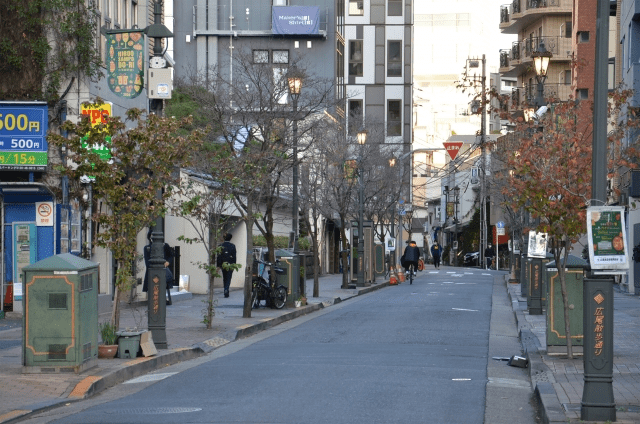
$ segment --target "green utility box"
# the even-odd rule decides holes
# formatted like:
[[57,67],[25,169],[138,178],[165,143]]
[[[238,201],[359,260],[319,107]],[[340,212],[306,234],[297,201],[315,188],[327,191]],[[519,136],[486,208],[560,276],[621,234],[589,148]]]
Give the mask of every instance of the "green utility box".
[[23,373],[31,373],[80,372],[97,365],[98,326],[98,264],[67,253],[46,258],[23,268],[24,293],[23,300]]
[[287,296],[286,307],[294,307],[294,302],[301,296],[301,286],[300,282],[301,278],[300,273],[300,256],[295,254],[291,251],[280,249],[275,251],[275,256],[281,268],[285,269],[285,273],[277,276],[277,284],[281,284],[287,288]]
[[376,243],[374,246],[374,252],[373,256],[374,260],[374,281],[381,282],[384,278],[386,274],[385,251],[385,244]]
[[[546,272],[548,305],[546,313],[546,341],[548,354],[566,354],[566,337],[563,302],[559,277],[555,261],[547,263]],[[588,263],[583,259],[569,254],[565,268],[565,275],[569,307],[569,315],[573,354],[582,354],[584,341],[583,320],[583,293],[584,271]]]

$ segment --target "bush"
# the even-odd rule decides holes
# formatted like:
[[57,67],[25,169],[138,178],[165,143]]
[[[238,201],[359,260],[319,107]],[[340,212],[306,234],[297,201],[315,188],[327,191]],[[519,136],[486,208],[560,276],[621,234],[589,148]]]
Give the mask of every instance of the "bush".
[[111,322],[108,321],[103,323],[99,323],[99,329],[101,336],[102,340],[105,345],[115,345],[118,337],[116,333],[117,329]]
[[[274,236],[274,244],[276,249],[283,249],[288,248],[289,242],[289,236]],[[267,247],[266,238],[262,235],[253,235],[253,243],[255,247]],[[298,242],[300,250],[310,250],[310,241],[306,238],[300,238]]]

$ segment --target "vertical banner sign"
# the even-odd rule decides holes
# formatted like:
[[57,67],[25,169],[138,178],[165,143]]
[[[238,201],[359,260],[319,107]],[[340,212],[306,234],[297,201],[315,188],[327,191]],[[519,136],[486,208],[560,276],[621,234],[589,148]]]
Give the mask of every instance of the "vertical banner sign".
[[589,253],[591,268],[595,270],[625,270],[629,268],[629,261],[625,228],[624,207],[615,207],[603,206],[601,207],[589,207],[587,210],[587,226]]
[[529,231],[529,239],[527,254],[529,258],[546,258],[547,243],[548,239],[547,237],[547,233],[538,233],[534,231]]
[[272,30],[274,34],[319,34],[319,22],[320,10],[318,6],[280,6],[276,7],[272,7]]
[[[90,117],[92,127],[95,127],[101,124],[106,125],[108,117],[112,116],[112,105],[108,103],[97,105],[81,105],[81,114]],[[107,135],[105,137],[105,142],[100,144],[94,144],[92,147],[93,152],[99,155],[102,160],[109,160],[111,157],[110,148],[111,136]],[[86,137],[83,140],[83,147],[87,148]]]
[[45,102],[0,102],[0,170],[45,171],[48,162],[46,134],[48,129],[48,108]]
[[461,142],[444,142],[443,144],[451,159],[452,160],[454,160],[463,144],[463,142],[459,141]]
[[144,59],[144,39],[142,31],[130,32],[124,32],[110,33],[106,34],[106,61],[108,68],[108,84],[111,91],[120,97],[132,99],[137,97],[141,93],[144,83],[143,79]]

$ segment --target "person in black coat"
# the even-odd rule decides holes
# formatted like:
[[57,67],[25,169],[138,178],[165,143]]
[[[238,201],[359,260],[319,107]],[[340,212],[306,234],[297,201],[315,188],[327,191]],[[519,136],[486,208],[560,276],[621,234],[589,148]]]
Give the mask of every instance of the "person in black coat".
[[[170,290],[174,285],[174,278],[172,273],[169,268],[169,267],[173,260],[174,256],[174,250],[166,243],[164,243],[163,254],[165,262],[164,263],[166,277],[167,305],[172,305]],[[152,241],[151,238],[152,231],[150,227],[147,235],[148,243],[144,248],[143,251],[144,260],[146,269],[143,284],[143,292],[148,292],[148,285],[150,254]]]
[[221,268],[223,277],[224,293],[224,297],[227,298],[229,297],[229,291],[233,270],[226,270],[222,267],[224,263],[232,264],[236,263],[236,246],[229,241],[232,239],[232,234],[226,233],[224,237],[224,242],[220,246],[221,250],[217,257],[217,262],[216,264],[218,268]]
[[484,254],[486,262],[486,269],[490,269],[492,266],[493,259],[495,256],[495,251],[490,242],[485,250]]
[[414,275],[416,275],[416,271],[418,267],[418,263],[420,259],[420,250],[415,241],[409,240],[407,246],[401,259],[401,264],[407,271],[412,264],[414,266],[413,271]]
[[431,253],[434,261],[434,265],[436,269],[438,269],[440,265],[441,256],[442,250],[437,241],[435,241],[431,248]]

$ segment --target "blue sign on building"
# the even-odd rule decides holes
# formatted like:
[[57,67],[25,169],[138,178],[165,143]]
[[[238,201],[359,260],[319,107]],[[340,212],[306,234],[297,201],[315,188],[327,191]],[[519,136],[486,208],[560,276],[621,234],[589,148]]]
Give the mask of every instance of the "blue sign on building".
[[46,137],[48,126],[48,108],[45,102],[0,102],[0,169],[23,170],[31,171],[36,170],[45,170],[48,162],[47,152],[48,148]]
[[319,34],[319,24],[320,10],[318,6],[276,6],[272,8],[272,29],[274,34],[288,35],[303,34]]

